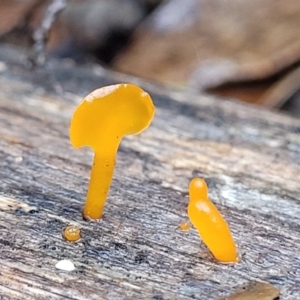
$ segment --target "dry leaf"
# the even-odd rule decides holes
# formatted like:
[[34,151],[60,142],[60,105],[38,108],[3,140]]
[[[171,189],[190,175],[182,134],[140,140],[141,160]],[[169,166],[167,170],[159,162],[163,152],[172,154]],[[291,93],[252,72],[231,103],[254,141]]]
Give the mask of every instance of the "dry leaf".
[[241,289],[226,297],[220,298],[217,300],[272,300],[276,299],[279,295],[280,292],[279,289],[268,283],[262,282],[250,282],[247,286]]

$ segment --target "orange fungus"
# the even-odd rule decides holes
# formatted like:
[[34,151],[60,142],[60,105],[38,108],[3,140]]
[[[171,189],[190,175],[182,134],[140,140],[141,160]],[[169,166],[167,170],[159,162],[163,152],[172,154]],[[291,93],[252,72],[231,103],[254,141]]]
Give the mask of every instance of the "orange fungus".
[[185,223],[181,223],[180,222],[179,227],[182,231],[188,231],[190,228],[190,224],[187,222],[183,222]]
[[147,93],[137,86],[130,84],[117,84],[97,89],[84,98],[77,108],[72,119],[70,129],[70,139],[73,146],[77,148],[85,146],[91,147],[94,151],[94,161],[85,205],[83,214],[84,218],[99,219],[102,217],[103,210],[112,179],[116,158],[117,151],[121,140],[125,135],[138,134],[149,126],[153,118],[155,110],[151,97]]
[[63,233],[63,237],[68,241],[74,242],[80,239],[80,228],[76,226],[72,225],[71,225],[67,227],[66,228]]
[[199,178],[195,178],[190,182],[189,189],[189,193],[190,199],[188,207],[188,215],[191,222],[195,226],[204,242],[218,261],[226,263],[238,262],[238,257],[237,250],[228,225],[216,207],[208,198],[208,191],[207,186],[204,180]]

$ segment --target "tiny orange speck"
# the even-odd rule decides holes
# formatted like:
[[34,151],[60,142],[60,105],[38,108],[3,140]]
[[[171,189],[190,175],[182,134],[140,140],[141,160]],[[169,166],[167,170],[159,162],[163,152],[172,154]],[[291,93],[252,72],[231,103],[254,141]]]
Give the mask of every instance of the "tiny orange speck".
[[80,228],[76,226],[72,225],[71,225],[67,227],[66,228],[63,233],[63,236],[67,241],[74,242],[80,239]]
[[190,228],[190,224],[187,222],[179,224],[179,228],[184,231],[188,231]]

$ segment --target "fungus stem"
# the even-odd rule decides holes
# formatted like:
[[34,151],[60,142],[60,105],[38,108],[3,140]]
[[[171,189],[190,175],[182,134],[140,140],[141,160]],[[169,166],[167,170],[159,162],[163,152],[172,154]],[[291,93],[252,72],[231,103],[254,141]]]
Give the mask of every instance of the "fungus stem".
[[115,164],[116,154],[116,150],[115,151],[103,153],[99,152],[95,152],[94,161],[91,172],[91,176],[85,205],[83,214],[84,218],[99,219],[102,217],[103,210],[112,179]]

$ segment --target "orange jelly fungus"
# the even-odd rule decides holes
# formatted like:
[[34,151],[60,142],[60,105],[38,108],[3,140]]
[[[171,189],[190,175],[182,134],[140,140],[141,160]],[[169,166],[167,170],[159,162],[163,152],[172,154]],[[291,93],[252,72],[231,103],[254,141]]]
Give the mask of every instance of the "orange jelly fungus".
[[80,233],[80,228],[76,227],[78,226],[71,225],[67,227],[66,228],[63,233],[63,237],[67,240],[73,242],[74,242],[80,239],[81,238]]
[[83,214],[84,218],[99,219],[102,217],[103,210],[111,182],[115,165],[117,151],[122,138],[126,135],[138,134],[149,126],[153,118],[155,110],[151,97],[147,93],[137,86],[130,84],[115,84],[117,85],[107,86],[94,91],[84,98],[77,108],[72,119],[70,129],[70,139],[73,146],[77,148],[85,146],[89,146],[93,149],[95,154],[87,196]]
[[179,228],[184,231],[188,231],[190,228],[190,224],[188,222],[184,222],[184,223],[179,224]]
[[225,263],[231,263],[239,261],[237,250],[228,225],[216,207],[208,198],[208,189],[204,180],[199,178],[195,178],[190,182],[189,189],[190,201],[188,207],[188,215],[191,222],[195,226],[204,242],[218,261]]

